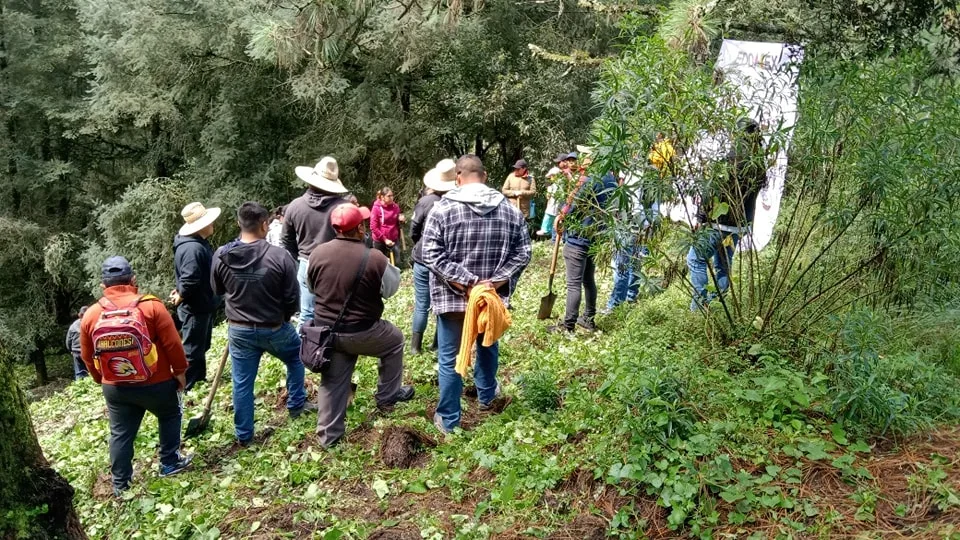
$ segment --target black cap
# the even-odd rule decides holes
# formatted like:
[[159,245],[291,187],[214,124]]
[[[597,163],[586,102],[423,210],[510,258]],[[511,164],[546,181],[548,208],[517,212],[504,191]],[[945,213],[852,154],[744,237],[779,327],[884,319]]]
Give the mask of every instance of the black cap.
[[129,262],[123,256],[113,256],[106,259],[102,266],[102,284],[109,286],[115,284],[122,284],[129,283],[133,275],[133,271]]
[[513,169],[517,170],[518,169],[526,169],[528,166],[527,162],[523,159],[519,159],[513,166]]

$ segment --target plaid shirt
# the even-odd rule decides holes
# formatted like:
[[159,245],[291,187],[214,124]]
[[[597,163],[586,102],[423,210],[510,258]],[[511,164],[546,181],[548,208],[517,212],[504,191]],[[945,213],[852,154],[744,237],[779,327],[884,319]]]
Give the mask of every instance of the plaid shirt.
[[470,204],[449,199],[445,197],[435,204],[429,216],[423,235],[423,264],[431,270],[430,285],[431,300],[435,314],[466,312],[467,299],[464,293],[449,284],[454,283],[469,286],[487,280],[494,282],[510,280],[524,270],[531,258],[531,247],[526,223],[521,213],[501,196],[499,204],[485,213],[477,213]]

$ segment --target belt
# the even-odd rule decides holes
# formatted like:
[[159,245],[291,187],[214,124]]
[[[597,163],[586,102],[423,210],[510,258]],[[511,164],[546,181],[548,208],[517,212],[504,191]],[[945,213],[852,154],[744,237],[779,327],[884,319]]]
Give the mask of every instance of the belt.
[[281,328],[284,323],[256,323],[233,321],[228,321],[228,325],[235,326],[245,328],[258,329],[277,330]]

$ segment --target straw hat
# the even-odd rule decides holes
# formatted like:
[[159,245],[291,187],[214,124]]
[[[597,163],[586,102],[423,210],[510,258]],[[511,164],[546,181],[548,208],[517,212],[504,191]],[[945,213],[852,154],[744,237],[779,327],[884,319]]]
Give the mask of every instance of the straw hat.
[[221,213],[221,209],[216,207],[212,208],[205,208],[200,202],[191,202],[182,209],[181,215],[186,223],[179,229],[179,235],[184,236],[189,236],[195,234],[215,222]]
[[342,194],[348,192],[339,179],[339,169],[336,159],[327,155],[319,161],[315,167],[299,166],[295,168],[295,172],[298,177],[312,186],[324,192],[335,194]]
[[424,183],[427,188],[437,192],[446,192],[456,188],[456,163],[451,159],[444,159],[437,163],[436,167],[427,172],[424,178]]

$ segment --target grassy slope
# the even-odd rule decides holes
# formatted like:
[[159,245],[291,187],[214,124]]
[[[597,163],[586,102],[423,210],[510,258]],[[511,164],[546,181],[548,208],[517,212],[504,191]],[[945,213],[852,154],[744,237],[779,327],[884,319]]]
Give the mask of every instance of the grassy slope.
[[[156,421],[148,415],[137,444],[135,489],[121,502],[109,496],[107,443],[108,429],[100,391],[88,379],[31,406],[37,432],[51,462],[75,485],[80,517],[92,537],[319,537],[421,538],[514,536],[599,537],[605,530],[623,536],[736,535],[823,537],[860,534],[874,538],[897,532],[925,537],[958,534],[957,431],[948,427],[893,451],[864,445],[816,412],[825,387],[822,379],[797,372],[773,353],[748,363],[729,351],[711,351],[701,343],[702,323],[684,309],[688,301],[675,289],[603,320],[601,334],[551,337],[534,315],[545,288],[549,246],[541,244],[519,287],[513,327],[501,343],[501,372],[506,393],[517,397],[502,414],[480,417],[474,400],[465,399],[468,432],[440,439],[428,419],[437,395],[432,357],[407,358],[407,379],[415,384],[419,396],[387,417],[376,416],[372,395],[376,377],[375,361],[362,359],[357,375],[360,390],[348,416],[349,440],[332,451],[321,450],[313,435],[313,416],[288,423],[282,403],[283,364],[265,358],[257,385],[257,430],[273,426],[277,431],[250,449],[233,449],[229,383],[218,396],[212,430],[186,446],[197,455],[192,471],[168,480],[156,477]],[[407,469],[387,468],[379,453],[385,428],[405,425],[437,441]],[[389,304],[387,318],[408,331],[413,293],[408,284]],[[553,411],[539,412],[551,396],[550,378],[558,379],[562,406]],[[185,419],[198,414],[206,387],[186,403]],[[212,365],[224,345],[224,328],[217,329],[209,360]],[[562,291],[555,312],[562,311]]]

